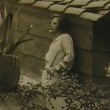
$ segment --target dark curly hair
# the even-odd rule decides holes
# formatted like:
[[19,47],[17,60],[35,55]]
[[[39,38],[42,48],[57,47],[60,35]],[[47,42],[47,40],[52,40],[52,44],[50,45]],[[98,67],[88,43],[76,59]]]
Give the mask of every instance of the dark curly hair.
[[52,18],[52,19],[56,17],[60,19],[58,19],[59,21],[58,30],[59,30],[63,33],[69,33],[69,31],[70,31],[72,27],[72,23],[70,19],[68,19],[70,18],[65,15],[59,14],[54,14]]

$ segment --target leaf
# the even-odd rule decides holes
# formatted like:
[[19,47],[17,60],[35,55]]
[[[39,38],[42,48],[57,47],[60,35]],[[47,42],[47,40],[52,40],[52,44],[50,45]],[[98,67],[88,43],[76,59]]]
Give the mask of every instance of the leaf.
[[7,46],[7,43],[9,45],[13,45],[14,43],[14,38],[16,31],[16,30],[18,26],[18,22],[19,14],[21,10],[20,7],[16,12],[10,15],[11,19],[12,24],[11,22],[11,24],[10,33],[9,33],[6,46]]
[[2,24],[0,28],[0,44],[1,52],[5,46],[6,41],[8,33],[9,33],[10,25],[11,25],[10,22],[10,14],[9,12],[6,18],[5,17]]
[[19,45],[28,41],[32,40],[34,39],[24,39],[26,40],[22,40],[17,42],[9,48],[9,50],[5,53],[7,54],[11,54],[16,50]]

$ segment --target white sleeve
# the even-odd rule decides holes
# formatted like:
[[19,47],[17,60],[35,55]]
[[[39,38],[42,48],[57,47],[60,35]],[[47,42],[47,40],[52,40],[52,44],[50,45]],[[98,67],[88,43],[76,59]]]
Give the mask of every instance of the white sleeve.
[[75,58],[74,52],[73,41],[70,35],[66,34],[67,35],[63,36],[62,41],[62,47],[64,51],[65,55],[63,59],[56,67],[57,70],[61,69],[59,68],[68,69],[68,64],[69,66],[71,62],[72,63],[74,60],[74,56]]

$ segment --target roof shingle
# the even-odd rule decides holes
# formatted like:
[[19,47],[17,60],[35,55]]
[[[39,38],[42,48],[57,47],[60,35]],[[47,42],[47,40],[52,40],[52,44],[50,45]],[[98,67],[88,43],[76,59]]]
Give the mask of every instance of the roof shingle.
[[44,0],[40,1],[36,0],[38,1],[34,0],[21,0],[17,3],[24,3],[22,4],[26,3],[25,4],[33,3],[32,6],[37,7],[38,7],[52,11],[57,12],[62,12],[68,14],[72,14],[78,16],[82,18],[91,20],[95,21],[109,13],[110,13],[110,0]]
[[84,9],[71,7],[69,7],[63,12],[67,14],[72,14],[79,15],[86,10]]
[[63,5],[56,4],[49,6],[48,10],[60,12],[63,12],[64,11],[67,6],[68,8],[68,5]]
[[92,1],[90,0],[74,0],[70,3],[69,4],[69,5],[76,6],[82,6],[86,5]]
[[80,15],[81,18],[93,21],[97,21],[99,18],[103,17],[103,15],[96,14],[88,12],[85,12]]
[[47,8],[51,5],[55,3],[53,2],[46,2],[42,1],[38,1],[36,2],[31,6],[34,6],[42,8]]

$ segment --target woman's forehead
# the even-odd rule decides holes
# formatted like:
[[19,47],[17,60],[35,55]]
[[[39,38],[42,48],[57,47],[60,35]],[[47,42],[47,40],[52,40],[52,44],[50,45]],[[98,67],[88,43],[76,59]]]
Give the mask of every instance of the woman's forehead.
[[52,19],[52,23],[54,21],[55,22],[59,22],[59,17],[55,17]]

